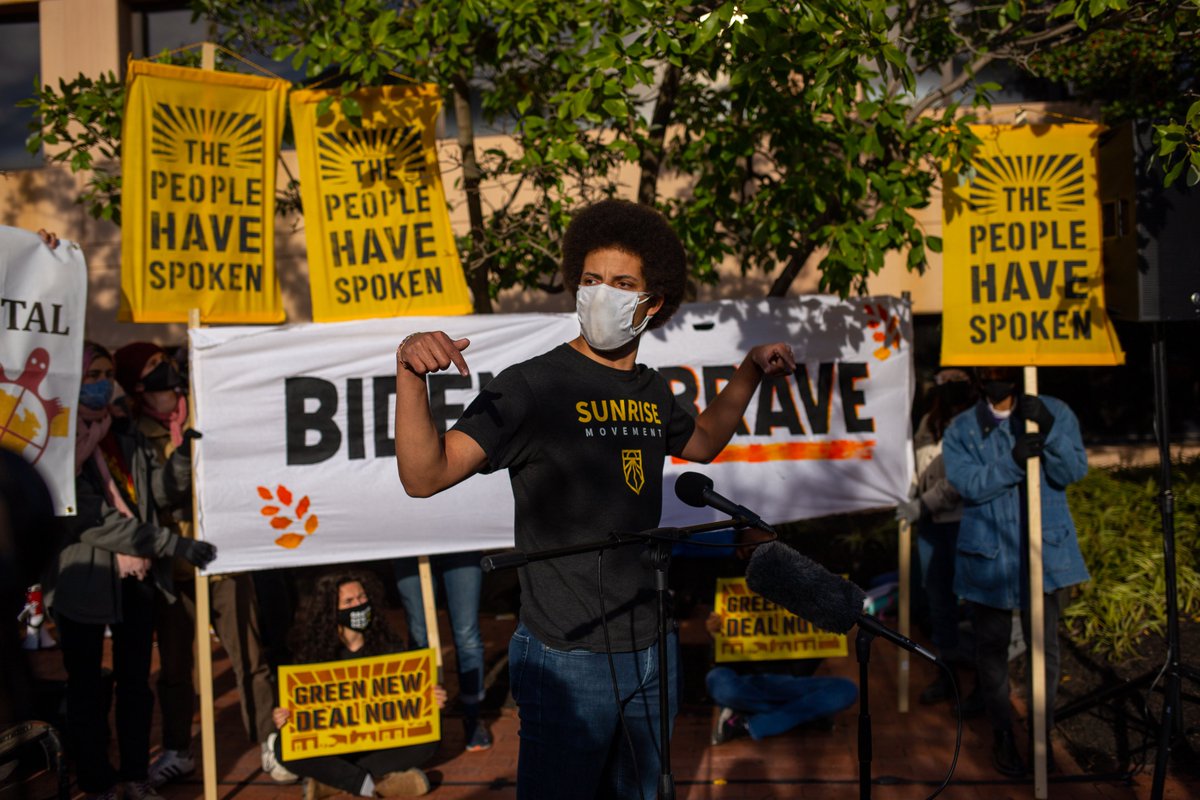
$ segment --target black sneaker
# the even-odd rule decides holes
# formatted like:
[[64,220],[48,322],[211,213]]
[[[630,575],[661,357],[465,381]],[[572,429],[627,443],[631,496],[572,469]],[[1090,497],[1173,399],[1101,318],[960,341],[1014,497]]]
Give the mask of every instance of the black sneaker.
[[719,745],[733,739],[749,735],[746,718],[737,713],[732,708],[723,707],[721,711],[711,737],[711,745]]
[[1026,776],[1025,766],[1017,750],[1014,736],[1011,729],[999,729],[994,732],[994,740],[992,752],[992,760],[994,768],[1003,775],[1013,778],[1022,778]]

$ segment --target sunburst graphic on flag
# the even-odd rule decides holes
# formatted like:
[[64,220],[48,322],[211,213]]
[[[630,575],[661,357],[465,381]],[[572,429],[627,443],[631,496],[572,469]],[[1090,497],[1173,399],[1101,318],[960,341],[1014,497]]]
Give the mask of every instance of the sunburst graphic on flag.
[[322,180],[332,185],[349,185],[366,187],[393,179],[377,166],[390,160],[389,170],[397,180],[407,183],[423,182],[427,177],[428,167],[420,129],[413,126],[364,130],[351,130],[322,133],[317,139],[318,158]]
[[168,163],[206,163],[198,148],[210,148],[218,143],[225,145],[221,158],[234,169],[257,169],[262,164],[264,144],[262,119],[254,114],[160,103],[156,104],[152,112],[151,153]]
[[981,158],[973,162],[976,174],[970,186],[968,201],[973,210],[983,214],[1011,211],[1019,207],[1022,191],[1027,193],[1034,189],[1045,189],[1039,195],[1039,201],[1048,203],[1049,208],[1039,208],[1039,211],[1059,212],[1081,208],[1085,204],[1084,189],[1085,180],[1083,159],[1079,154],[1049,155],[997,156]]

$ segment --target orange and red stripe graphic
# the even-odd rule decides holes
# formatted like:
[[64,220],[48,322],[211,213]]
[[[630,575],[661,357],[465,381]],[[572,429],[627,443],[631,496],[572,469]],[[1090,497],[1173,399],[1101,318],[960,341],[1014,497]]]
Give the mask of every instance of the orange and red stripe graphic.
[[[812,442],[791,442],[738,445],[728,445],[711,463],[760,463],[774,461],[844,460],[872,460],[876,440],[829,440]],[[672,457],[672,464],[683,464],[688,463],[684,458]]]

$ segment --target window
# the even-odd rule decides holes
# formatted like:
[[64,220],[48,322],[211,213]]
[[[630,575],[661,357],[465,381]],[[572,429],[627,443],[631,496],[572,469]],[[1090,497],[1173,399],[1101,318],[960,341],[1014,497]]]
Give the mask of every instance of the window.
[[15,107],[18,101],[31,97],[34,93],[34,82],[40,71],[40,46],[36,6],[27,11],[25,6],[18,6],[13,9],[0,11],[0,108],[4,109],[0,115],[0,169],[16,169],[40,166],[42,162],[41,154],[29,154],[25,148],[25,141],[30,132],[30,124],[34,119],[33,109]]

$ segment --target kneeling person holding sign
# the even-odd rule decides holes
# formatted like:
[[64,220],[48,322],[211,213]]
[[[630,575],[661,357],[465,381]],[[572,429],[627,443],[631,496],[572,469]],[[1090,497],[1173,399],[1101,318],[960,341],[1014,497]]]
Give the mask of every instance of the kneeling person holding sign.
[[[276,707],[273,713],[276,726],[287,733],[287,748],[281,736],[273,735],[271,743],[279,762],[292,772],[338,790],[363,797],[423,796],[431,788],[427,777],[418,767],[434,755],[438,746],[438,712],[433,709],[431,721],[428,699],[440,710],[447,696],[442,686],[426,686],[434,674],[431,651],[406,654],[364,662],[365,657],[394,655],[402,648],[381,614],[373,613],[373,602],[384,596],[378,582],[371,574],[350,572],[322,576],[302,606],[291,632],[293,655],[299,664],[313,664],[314,668],[281,667],[281,694],[295,704],[310,708]],[[419,742],[408,746],[367,749],[366,741],[390,745],[408,740]],[[428,675],[409,669],[424,658],[428,665]],[[358,660],[345,666],[326,663]]]

